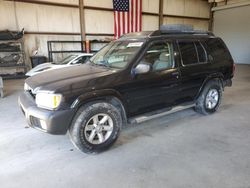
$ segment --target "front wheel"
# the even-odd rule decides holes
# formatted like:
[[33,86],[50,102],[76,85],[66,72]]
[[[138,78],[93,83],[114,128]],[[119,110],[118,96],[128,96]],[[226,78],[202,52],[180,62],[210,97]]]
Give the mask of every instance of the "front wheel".
[[213,113],[219,108],[221,102],[222,96],[222,88],[221,84],[219,80],[212,80],[207,83],[196,102],[195,110],[200,113],[206,115]]
[[116,107],[109,103],[103,102],[93,103],[85,105],[79,109],[73,121],[69,132],[71,140],[76,147],[80,150],[86,153],[97,153],[105,150],[112,146],[118,137],[119,133],[122,123],[122,119],[121,115],[119,111]]

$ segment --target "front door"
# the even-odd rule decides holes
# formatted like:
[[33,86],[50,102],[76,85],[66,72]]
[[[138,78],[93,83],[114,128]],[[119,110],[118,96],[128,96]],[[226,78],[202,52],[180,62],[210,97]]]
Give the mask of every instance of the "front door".
[[148,48],[141,59],[139,63],[146,63],[151,65],[151,69],[150,72],[143,74],[137,74],[133,79],[127,86],[126,97],[130,115],[134,115],[143,113],[164,108],[172,106],[175,102],[178,95],[179,83],[179,72],[178,67],[175,63],[174,58],[174,53],[173,46],[172,42],[164,41],[158,41],[152,43]]

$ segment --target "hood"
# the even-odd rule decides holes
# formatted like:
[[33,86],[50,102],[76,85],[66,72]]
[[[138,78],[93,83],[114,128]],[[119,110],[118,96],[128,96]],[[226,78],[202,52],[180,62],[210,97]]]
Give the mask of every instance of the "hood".
[[51,63],[44,63],[39,65],[38,65],[26,73],[26,76],[32,76],[42,72],[42,71],[46,71],[52,69],[60,68],[61,67],[65,67],[65,64],[64,66],[60,65],[56,65]]
[[26,81],[25,81],[31,89],[35,92],[38,90],[45,90],[54,91],[59,88],[65,87],[69,87],[71,84],[97,78],[114,73],[117,71],[104,67],[91,65],[87,64],[82,64],[84,65],[71,66],[58,69],[45,71],[26,79]]

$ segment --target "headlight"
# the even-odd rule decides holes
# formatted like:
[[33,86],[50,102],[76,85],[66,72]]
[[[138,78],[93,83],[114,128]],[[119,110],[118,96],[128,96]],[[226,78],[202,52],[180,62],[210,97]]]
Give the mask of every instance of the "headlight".
[[60,104],[62,99],[62,95],[61,94],[57,94],[41,93],[37,93],[36,96],[36,103],[38,107],[44,108],[52,110],[56,109]]

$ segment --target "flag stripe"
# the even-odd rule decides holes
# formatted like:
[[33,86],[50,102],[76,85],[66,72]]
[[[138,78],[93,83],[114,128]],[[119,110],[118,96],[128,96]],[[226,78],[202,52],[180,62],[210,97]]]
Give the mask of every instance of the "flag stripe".
[[119,25],[118,20],[118,12],[116,12],[116,24],[117,22],[116,29],[116,37],[118,37],[118,29]]
[[117,35],[117,30],[116,27],[117,29],[117,24],[116,20],[117,16],[116,15],[116,11],[114,11],[114,34],[116,39]]
[[131,6],[130,13],[131,11],[131,32],[134,32],[134,11],[133,13],[134,7],[134,0],[130,0],[132,1]]
[[125,24],[126,26],[125,19],[125,14],[126,13],[122,12],[122,21],[123,29],[123,33],[122,34],[126,33],[125,32]]
[[120,18],[119,16],[120,28],[120,34],[119,34],[121,37],[123,30],[123,26],[122,17],[122,13],[120,11],[119,14]]
[[139,30],[138,29],[138,13],[137,15],[138,7],[138,0],[135,0],[135,31]]
[[130,31],[130,13],[128,11],[127,16],[127,33],[131,32]]
[[117,15],[119,16],[117,17],[118,23],[118,34],[117,34],[119,38],[120,34],[120,25],[121,27],[120,20],[120,14],[119,11]]
[[134,0],[134,6],[133,4],[134,8],[132,11],[133,11],[133,20],[134,20],[133,24],[134,32],[138,31],[136,29],[136,0]]
[[124,16],[125,30],[124,34],[127,33],[128,33],[128,23],[127,20],[128,22],[127,17],[128,13],[126,12],[125,11]]
[[140,16],[139,25],[139,30],[142,31],[142,12],[141,14],[142,10],[142,1],[140,0],[140,8],[139,13],[140,11],[139,18]]

